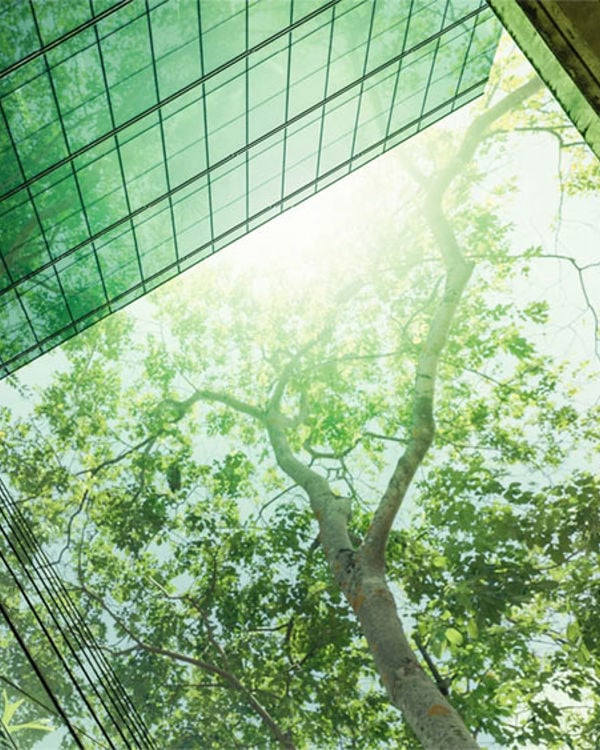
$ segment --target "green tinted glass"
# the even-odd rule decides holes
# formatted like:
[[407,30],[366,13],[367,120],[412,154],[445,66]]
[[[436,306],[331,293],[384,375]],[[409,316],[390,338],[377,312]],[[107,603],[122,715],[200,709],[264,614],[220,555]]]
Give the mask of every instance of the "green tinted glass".
[[4,3],[0,13],[0,376],[8,373],[357,168],[483,92],[501,28],[483,0],[153,0],[146,3],[79,0],[67,3],[34,1]]

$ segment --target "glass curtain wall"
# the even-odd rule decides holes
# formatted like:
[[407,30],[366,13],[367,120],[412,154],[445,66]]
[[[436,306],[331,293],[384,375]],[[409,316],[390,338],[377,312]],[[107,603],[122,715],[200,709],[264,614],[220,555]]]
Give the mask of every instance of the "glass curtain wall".
[[342,177],[483,93],[501,28],[485,2],[478,0],[175,0],[71,0],[6,0],[0,7],[0,372],[2,377]]

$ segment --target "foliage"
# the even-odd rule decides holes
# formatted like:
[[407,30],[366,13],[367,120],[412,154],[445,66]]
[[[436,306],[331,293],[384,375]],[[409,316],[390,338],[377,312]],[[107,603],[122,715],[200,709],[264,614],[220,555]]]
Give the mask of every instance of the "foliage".
[[12,736],[18,734],[21,736],[24,732],[33,731],[53,732],[54,728],[46,718],[35,719],[24,722],[16,719],[16,715],[21,707],[25,703],[25,699],[18,699],[11,702],[5,689],[3,692],[3,711],[0,720],[2,727]]
[[[277,467],[262,416],[277,393],[281,396],[280,419],[292,450],[354,508],[349,523],[353,547],[366,537],[398,453],[411,441],[415,372],[441,301],[447,273],[439,238],[450,216],[452,237],[466,258],[478,264],[455,316],[451,336],[438,362],[435,445],[422,463],[386,544],[387,575],[418,657],[482,743],[493,740],[503,747],[593,748],[598,740],[597,706],[600,617],[598,610],[600,479],[591,469],[597,459],[597,407],[579,406],[571,365],[559,362],[541,343],[551,315],[548,301],[515,296],[512,290],[544,263],[544,250],[518,247],[498,205],[507,198],[506,179],[490,185],[489,168],[513,143],[506,134],[541,121],[563,133],[565,123],[538,89],[521,108],[501,115],[457,145],[456,134],[441,127],[391,160],[416,182],[388,184],[391,205],[408,183],[418,194],[414,207],[391,219],[383,202],[334,239],[343,249],[343,263],[316,243],[304,269],[284,252],[249,270],[233,263],[204,267],[157,296],[149,335],[139,335],[126,316],[114,316],[65,345],[67,367],[31,396],[32,414],[20,418],[2,409],[0,460],[39,539],[59,562],[97,637],[105,643],[121,678],[164,748],[347,748],[420,747],[409,725],[399,720],[377,681],[365,636],[333,576],[315,516],[298,484]],[[506,94],[494,88],[478,117],[483,119]],[[429,196],[446,179],[438,204]]]

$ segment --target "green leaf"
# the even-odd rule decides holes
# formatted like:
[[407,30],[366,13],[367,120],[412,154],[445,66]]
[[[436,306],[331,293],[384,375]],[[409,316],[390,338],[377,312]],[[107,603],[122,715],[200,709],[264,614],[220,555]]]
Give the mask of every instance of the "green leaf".
[[467,632],[471,639],[476,640],[479,634],[479,629],[477,623],[475,619],[470,619],[467,624]]
[[572,621],[567,625],[566,632],[567,638],[570,642],[575,643],[580,637],[581,633],[579,625],[576,621]]
[[454,628],[447,628],[444,633],[447,641],[454,646],[461,646],[464,640],[463,635],[459,631]]

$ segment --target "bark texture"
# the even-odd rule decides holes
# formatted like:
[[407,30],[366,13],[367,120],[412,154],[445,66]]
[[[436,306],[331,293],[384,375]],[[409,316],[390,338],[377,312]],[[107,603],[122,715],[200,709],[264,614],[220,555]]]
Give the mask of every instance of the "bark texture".
[[[461,719],[430,676],[424,672],[405,635],[385,573],[385,551],[390,531],[407,491],[433,440],[435,429],[433,407],[438,364],[449,335],[458,306],[474,266],[465,258],[443,208],[444,195],[452,180],[461,173],[498,119],[542,87],[538,78],[526,82],[491,107],[471,123],[455,155],[433,180],[410,163],[406,166],[424,190],[424,214],[445,266],[446,274],[444,290],[430,319],[428,331],[417,359],[408,442],[395,468],[365,537],[358,549],[354,549],[348,533],[350,501],[333,493],[327,480],[293,454],[285,432],[295,424],[281,412],[280,406],[289,376],[304,354],[319,341],[318,337],[291,359],[274,389],[266,409],[244,403],[226,394],[201,389],[180,405],[186,410],[197,400],[218,401],[264,423],[278,464],[284,473],[305,490],[320,528],[320,540],[334,578],[356,614],[391,703],[400,710],[426,750],[472,750],[479,747]],[[287,738],[277,737],[284,748]],[[322,330],[325,336],[330,324]]]
[[357,616],[373,657],[375,665],[392,704],[399,709],[425,748],[429,750],[471,750],[479,747],[459,715],[444,697],[435,683],[423,670],[408,642],[398,615],[395,601],[387,583],[385,571],[385,548],[391,527],[416,471],[422,462],[434,437],[433,400],[437,366],[462,294],[473,267],[464,261],[458,251],[449,256],[446,287],[433,316],[417,362],[409,442],[394,471],[365,538],[357,550],[353,549],[348,532],[350,500],[334,495],[327,480],[298,459],[291,450],[285,431],[285,420],[279,411],[279,397],[272,400],[264,419],[279,467],[306,491],[320,528],[320,539],[333,575]]

